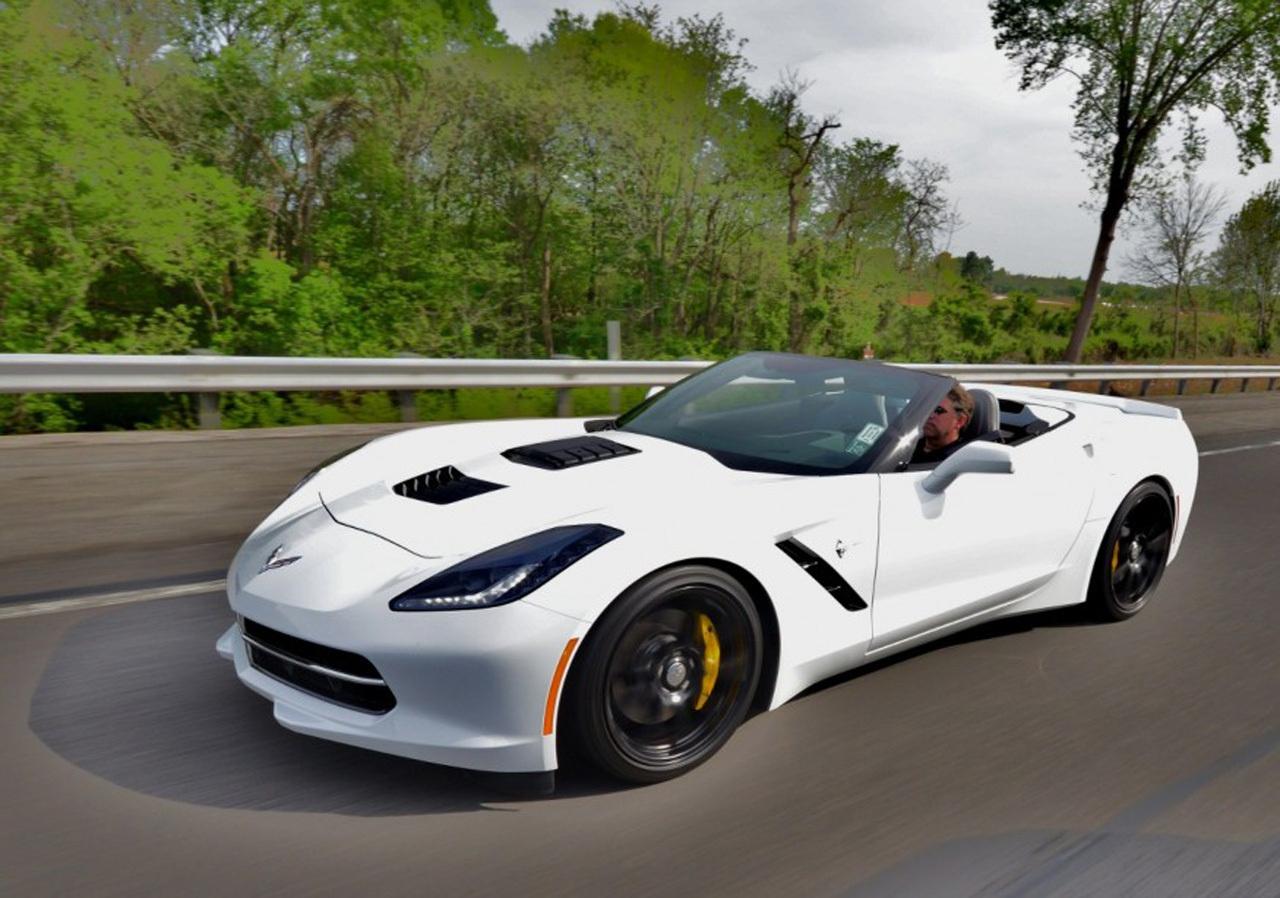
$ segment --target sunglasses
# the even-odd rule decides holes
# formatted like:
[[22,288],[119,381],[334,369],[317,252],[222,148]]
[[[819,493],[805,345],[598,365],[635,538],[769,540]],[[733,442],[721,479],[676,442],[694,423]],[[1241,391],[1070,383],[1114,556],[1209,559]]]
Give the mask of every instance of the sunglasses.
[[964,414],[964,410],[959,408],[953,409],[949,409],[942,405],[937,405],[933,410],[933,415],[945,415],[953,412],[956,414]]

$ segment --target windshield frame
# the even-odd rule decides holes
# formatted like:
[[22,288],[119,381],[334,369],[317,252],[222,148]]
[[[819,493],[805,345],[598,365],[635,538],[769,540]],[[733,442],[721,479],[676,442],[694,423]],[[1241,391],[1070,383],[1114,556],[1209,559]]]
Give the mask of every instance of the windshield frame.
[[[856,360],[771,352],[751,352],[725,360],[686,377],[630,409],[617,419],[615,428],[624,433],[630,432],[665,440],[704,452],[733,470],[806,476],[830,476],[896,470],[904,453],[909,458],[928,412],[947,392],[955,382],[953,378],[871,360]],[[807,364],[815,375],[838,368],[842,374],[857,373],[865,365],[869,375],[873,367],[880,376],[887,374],[901,381],[910,391],[908,406],[887,427],[868,451],[843,466],[829,467],[734,451],[681,438],[668,427],[644,427],[645,417],[672,405],[683,407],[696,398],[741,376],[744,361],[776,359],[780,370],[788,368],[802,375]]]

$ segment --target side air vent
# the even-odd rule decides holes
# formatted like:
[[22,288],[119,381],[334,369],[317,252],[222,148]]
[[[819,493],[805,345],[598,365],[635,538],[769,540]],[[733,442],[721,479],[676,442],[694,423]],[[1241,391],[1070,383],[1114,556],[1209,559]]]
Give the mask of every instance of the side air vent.
[[831,565],[794,539],[788,539],[777,543],[778,548],[794,561],[825,589],[846,609],[852,611],[864,610],[869,606],[856,591]]
[[504,451],[501,455],[513,462],[550,470],[559,470],[580,465],[619,457],[639,452],[640,450],[598,436],[582,436],[517,447]]
[[451,465],[425,473],[396,484],[392,488],[396,494],[408,498],[440,505],[449,504],[505,487],[502,485],[467,476]]

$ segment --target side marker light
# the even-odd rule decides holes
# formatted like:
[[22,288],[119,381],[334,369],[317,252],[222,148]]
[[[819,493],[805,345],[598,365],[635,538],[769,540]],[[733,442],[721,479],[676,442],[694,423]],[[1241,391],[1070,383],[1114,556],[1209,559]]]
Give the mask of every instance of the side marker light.
[[555,669],[548,694],[544,713],[543,736],[553,735],[558,697],[567,666],[579,639],[575,637],[568,640]]

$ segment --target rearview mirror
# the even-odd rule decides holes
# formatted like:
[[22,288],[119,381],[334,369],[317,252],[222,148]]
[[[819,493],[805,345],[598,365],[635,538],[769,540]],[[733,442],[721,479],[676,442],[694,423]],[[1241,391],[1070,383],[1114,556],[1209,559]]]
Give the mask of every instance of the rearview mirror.
[[997,443],[978,441],[964,446],[942,462],[922,481],[921,486],[927,493],[936,494],[943,492],[958,476],[967,473],[1010,474],[1014,471],[1010,448]]

